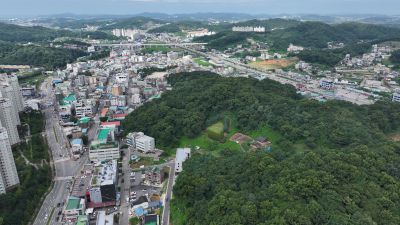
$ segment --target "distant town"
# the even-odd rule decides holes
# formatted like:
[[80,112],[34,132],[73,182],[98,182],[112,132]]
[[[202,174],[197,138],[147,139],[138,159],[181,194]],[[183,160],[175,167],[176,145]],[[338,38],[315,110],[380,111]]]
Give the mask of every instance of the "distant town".
[[[156,101],[173,88],[168,81],[169,75],[183,72],[210,71],[225,77],[241,77],[260,80],[268,79],[294,87],[299,95],[321,102],[340,100],[360,105],[371,105],[378,101],[400,102],[400,73],[387,64],[391,54],[400,49],[398,42],[389,41],[373,44],[371,50],[360,55],[346,54],[334,68],[325,68],[299,59],[297,55],[310,48],[290,43],[285,51],[274,50],[269,43],[249,38],[248,44],[235,44],[224,50],[210,49],[206,42],[194,41],[198,38],[211,38],[220,31],[206,27],[185,30],[178,34],[166,32],[147,32],[162,26],[153,23],[148,29],[133,28],[114,28],[109,33],[117,40],[99,40],[88,38],[83,40],[87,45],[83,47],[73,43],[52,46],[61,49],[83,49],[89,56],[106,52],[103,57],[69,62],[66,66],[53,69],[22,65],[1,65],[0,68],[13,72],[0,74],[0,154],[2,161],[0,168],[0,194],[4,194],[18,186],[20,182],[11,147],[29,140],[29,128],[24,127],[19,115],[24,112],[41,111],[44,117],[44,126],[41,134],[46,140],[50,153],[54,182],[38,211],[33,225],[56,224],[70,225],[155,224],[170,225],[170,201],[173,195],[173,188],[179,174],[186,169],[184,163],[196,149],[184,145],[174,149],[174,154],[165,154],[171,149],[158,149],[156,138],[139,130],[127,133],[123,126],[125,118],[131,113],[150,102]],[[253,138],[238,132],[228,141],[239,144],[251,141],[251,149],[270,151],[271,142],[264,136]],[[260,24],[252,26],[230,26],[229,31],[243,35],[250,34],[261,35],[272,30]],[[39,70],[43,79],[21,85],[21,73],[34,73]],[[346,43],[331,41],[326,43],[326,49],[331,50],[346,48]],[[97,26],[87,26],[85,31],[97,31]]]

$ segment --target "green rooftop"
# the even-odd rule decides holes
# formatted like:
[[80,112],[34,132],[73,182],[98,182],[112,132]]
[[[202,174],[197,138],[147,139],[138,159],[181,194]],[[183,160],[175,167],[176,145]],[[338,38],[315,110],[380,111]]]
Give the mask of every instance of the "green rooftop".
[[84,215],[81,215],[77,217],[76,224],[74,225],[86,225],[88,221],[88,217]]
[[69,102],[63,101],[65,100],[60,100],[59,103],[60,106],[70,105]]
[[63,99],[65,100],[63,101],[70,102],[76,101],[76,97],[75,94],[71,94]]
[[80,199],[78,198],[69,198],[67,203],[66,210],[78,209],[80,205]]
[[98,136],[98,140],[106,140],[108,136],[109,131],[110,133],[110,128],[103,128],[99,131]]
[[118,148],[118,143],[114,142],[104,143],[92,142],[92,144],[90,146],[91,150],[97,150],[113,148]]
[[84,124],[85,123],[89,123],[90,119],[89,117],[81,117],[83,118],[79,119],[79,123]]

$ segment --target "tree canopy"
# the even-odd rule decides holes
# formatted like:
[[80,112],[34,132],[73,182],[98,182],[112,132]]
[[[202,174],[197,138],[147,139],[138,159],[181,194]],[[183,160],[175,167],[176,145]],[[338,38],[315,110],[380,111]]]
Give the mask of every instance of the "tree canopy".
[[261,81],[245,78],[224,78],[208,72],[178,73],[168,78],[174,90],[164,93],[162,98],[146,104],[129,115],[124,124],[126,131],[142,131],[156,138],[157,144],[161,147],[171,146],[178,147],[179,140],[183,137],[195,137],[213,122],[211,118],[227,111],[235,116],[237,129],[243,132],[254,130],[262,126],[268,126],[281,134],[282,138],[271,153],[261,152],[256,153],[231,151],[227,149],[219,155],[211,154],[196,154],[184,164],[184,171],[179,175],[174,190],[174,198],[172,202],[172,214],[184,219],[183,223],[174,220],[174,224],[256,224],[260,225],[269,224],[399,224],[400,189],[400,144],[388,140],[387,135],[400,130],[400,105],[388,102],[379,102],[373,105],[359,106],[341,101],[330,101],[323,103],[301,98],[291,86],[283,85],[267,79]]

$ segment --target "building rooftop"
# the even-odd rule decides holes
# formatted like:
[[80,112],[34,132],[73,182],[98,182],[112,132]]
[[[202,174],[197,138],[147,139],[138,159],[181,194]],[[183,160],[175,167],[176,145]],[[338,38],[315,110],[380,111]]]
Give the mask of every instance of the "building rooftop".
[[108,135],[110,131],[110,128],[103,128],[99,131],[97,139],[102,141],[107,139]]
[[156,215],[146,215],[144,219],[144,224],[147,225],[157,225],[158,223],[158,216]]
[[112,184],[117,181],[116,180],[117,168],[117,161],[115,160],[109,160],[111,161],[104,162],[95,168],[95,173],[93,174],[92,183],[93,186],[100,186],[105,185]]
[[120,126],[121,124],[121,122],[119,121],[114,121],[110,122],[102,122],[101,125],[104,126]]
[[67,202],[66,210],[79,209],[80,207],[80,198],[73,197],[69,197],[68,201]]
[[88,222],[88,217],[85,215],[81,215],[77,217],[76,224],[74,225],[86,225]]
[[81,139],[73,139],[71,142],[72,145],[82,145],[83,144],[83,140]]
[[71,102],[76,101],[76,97],[75,94],[71,94],[69,95],[63,99],[65,102]]
[[81,117],[83,118],[79,119],[79,123],[84,124],[85,123],[89,123],[90,122],[90,118],[88,117]]
[[176,160],[177,162],[181,162],[185,161],[188,157],[189,155],[190,157],[191,149],[189,148],[178,148],[176,154]]
[[118,148],[118,143],[116,142],[111,142],[105,143],[97,141],[92,141],[91,146],[90,144],[90,149],[93,150],[103,149],[114,148]]

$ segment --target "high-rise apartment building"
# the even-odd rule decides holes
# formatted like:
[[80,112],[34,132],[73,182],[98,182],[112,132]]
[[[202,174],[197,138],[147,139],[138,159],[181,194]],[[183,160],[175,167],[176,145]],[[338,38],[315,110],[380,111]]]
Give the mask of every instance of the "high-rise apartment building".
[[0,193],[5,193],[6,189],[8,189],[16,186],[19,185],[19,180],[15,163],[8,134],[6,128],[2,127],[0,127]]
[[8,75],[9,84],[10,84],[13,90],[13,94],[15,102],[15,103],[17,106],[18,112],[22,112],[24,109],[24,103],[21,91],[20,91],[21,89],[19,85],[18,79],[16,75]]
[[8,137],[9,135],[10,144],[13,145],[19,142],[19,138],[18,134],[17,125],[18,121],[16,120],[15,113],[13,106],[10,100],[6,98],[0,98],[0,120],[3,127],[7,129]]
[[1,96],[4,98],[8,99],[12,102],[11,106],[12,106],[13,115],[15,122],[16,120],[17,125],[20,125],[19,111],[18,109],[17,102],[17,98],[13,89],[13,88],[10,83],[3,81],[1,82],[0,80],[0,88]]

